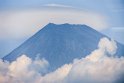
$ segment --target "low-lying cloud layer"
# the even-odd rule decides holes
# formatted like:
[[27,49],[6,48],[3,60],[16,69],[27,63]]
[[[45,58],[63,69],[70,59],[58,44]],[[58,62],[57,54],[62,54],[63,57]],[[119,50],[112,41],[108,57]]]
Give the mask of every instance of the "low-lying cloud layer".
[[33,61],[28,57],[25,55],[23,55],[18,58],[16,59],[18,60],[11,62],[13,63],[6,62],[2,62],[2,60],[0,60],[0,83],[37,83],[37,81],[42,74],[42,73],[46,73],[47,70],[46,70],[49,64],[45,59],[37,60],[39,59],[37,59]]
[[47,72],[48,66],[50,67],[48,61],[44,59],[36,59],[33,61],[28,57],[25,55],[20,56],[17,60],[12,62],[13,63],[6,62],[2,62],[4,61],[0,60],[0,83],[123,83],[124,81],[122,76],[124,75],[124,57],[118,57],[115,55],[117,48],[116,42],[112,40],[110,40],[106,38],[102,38],[99,43],[98,45],[98,49],[94,50],[91,54],[88,55],[84,58],[80,59],[76,59],[72,62],[74,63],[66,64],[52,72],[45,74],[47,75],[42,75]]

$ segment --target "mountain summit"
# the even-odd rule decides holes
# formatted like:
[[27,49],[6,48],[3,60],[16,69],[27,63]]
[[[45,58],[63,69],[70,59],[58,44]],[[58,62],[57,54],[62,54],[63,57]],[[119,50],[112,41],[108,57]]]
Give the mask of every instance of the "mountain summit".
[[[89,54],[94,50],[96,49],[99,41],[102,37],[106,37],[106,36],[93,29],[86,25],[82,25],[66,24],[68,23],[64,24],[57,25],[57,24],[50,23],[47,25],[34,35],[17,48],[7,55],[8,56],[3,57],[4,61],[5,60],[11,61],[10,62],[14,60],[23,54],[25,54],[32,59],[34,59],[38,56],[40,58],[44,58],[50,63],[51,69],[52,70],[54,70],[59,67],[67,63],[69,63],[73,61],[73,59],[78,58],[84,57]],[[119,43],[117,43],[118,49],[117,53],[115,54],[119,55],[117,56],[124,55],[124,46]]]

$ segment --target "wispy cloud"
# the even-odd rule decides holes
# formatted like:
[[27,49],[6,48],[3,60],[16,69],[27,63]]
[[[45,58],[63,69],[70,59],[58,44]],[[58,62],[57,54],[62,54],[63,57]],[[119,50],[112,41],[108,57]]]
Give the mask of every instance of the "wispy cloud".
[[74,8],[74,7],[66,5],[58,4],[53,3],[49,4],[45,4],[42,6],[51,7],[61,7],[70,8]]
[[[97,30],[101,30],[102,29],[107,28],[108,24],[107,25],[106,17],[103,15],[93,12],[86,11],[80,10],[76,10],[68,9],[64,8],[59,10],[60,9],[42,8],[40,9],[23,10],[17,11],[19,10],[4,11],[0,11],[0,30],[0,38],[18,38],[30,36],[37,32],[39,30],[48,23],[50,22],[58,24],[66,23],[77,24],[85,24],[92,27]],[[62,6],[64,5],[50,4],[50,6]]]

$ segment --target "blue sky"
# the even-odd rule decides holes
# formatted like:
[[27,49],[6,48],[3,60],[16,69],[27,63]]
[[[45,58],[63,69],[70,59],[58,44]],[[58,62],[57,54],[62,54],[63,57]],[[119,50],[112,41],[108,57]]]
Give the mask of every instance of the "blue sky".
[[[69,15],[70,14],[70,12],[75,14],[74,15],[72,14],[69,16],[73,16],[75,15],[75,17],[76,18],[70,20],[74,20],[75,19],[78,21],[82,21],[83,22],[88,24],[86,25],[91,25],[91,27],[106,27],[99,31],[107,35],[124,44],[124,37],[123,39],[124,33],[124,16],[123,18],[124,12],[124,0],[0,0],[0,30],[1,28],[0,34],[2,34],[0,37],[0,56],[3,56],[11,51],[19,45],[26,39],[39,30],[44,25],[48,23],[46,21],[43,25],[41,22],[43,22],[45,18],[43,20],[39,21],[37,21],[41,19],[36,19],[40,17],[37,17],[33,18],[31,14],[30,18],[32,17],[32,21],[30,22],[28,20],[24,19],[26,15],[27,16],[30,16],[27,14],[29,13],[36,13],[33,15],[42,15],[43,12],[43,6],[51,6],[51,4],[57,7],[58,6],[64,7],[65,6],[67,8],[62,8],[62,11],[67,10],[65,11],[69,11],[67,9],[69,6],[70,11],[68,12],[65,14]],[[55,15],[59,16],[54,18],[59,18],[60,16],[64,16],[67,17],[63,14],[60,14],[61,9],[58,13],[58,11],[48,12],[49,11],[51,11],[53,11],[51,9],[47,9],[48,11],[46,11],[45,12],[43,15],[49,16],[49,14],[47,15],[45,14],[50,13],[55,16]],[[83,20],[78,20],[77,19],[81,17],[85,17],[86,15],[92,18],[84,18],[89,20],[94,19],[94,20],[86,22]],[[60,17],[62,18],[61,19],[57,21],[58,20],[49,20],[52,21],[60,23],[64,23],[62,22],[66,20],[61,20],[65,18]],[[40,10],[42,11],[41,13],[33,12],[28,10]],[[71,23],[75,23],[75,21],[67,21],[71,18],[68,16],[66,21]],[[26,25],[26,23],[30,23],[29,24],[34,23],[34,25]],[[96,19],[97,23],[92,22]],[[75,11],[71,11],[72,9],[77,10]],[[14,45],[13,46],[13,41],[16,44]],[[88,13],[87,13],[83,11],[88,11]],[[7,40],[6,38],[3,38],[7,36]],[[16,22],[16,21],[20,21],[21,22]],[[82,22],[78,22],[76,23],[80,23]],[[27,13],[27,11],[29,11],[29,12]],[[20,28],[17,27],[20,26]],[[97,24],[98,22],[98,25],[95,24]],[[97,29],[99,28],[94,28]],[[22,20],[21,18],[22,16]],[[21,23],[22,21],[22,25]],[[14,34],[14,38],[13,36]]]

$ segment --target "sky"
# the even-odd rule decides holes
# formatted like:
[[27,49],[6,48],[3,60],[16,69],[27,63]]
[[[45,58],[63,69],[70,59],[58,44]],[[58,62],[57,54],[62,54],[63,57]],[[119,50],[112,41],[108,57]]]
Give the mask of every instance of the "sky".
[[57,23],[57,24],[68,23],[66,22],[73,24],[86,24],[99,31],[105,34],[119,42],[123,44],[124,44],[124,37],[123,39],[124,33],[124,7],[124,1],[122,0],[75,0],[0,0],[0,57],[4,56],[10,52],[35,33],[39,30],[44,26],[50,22]]

